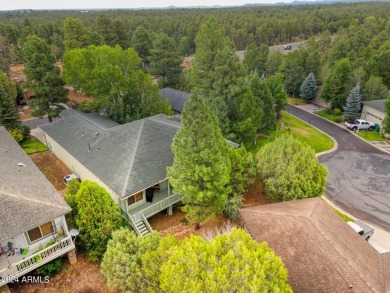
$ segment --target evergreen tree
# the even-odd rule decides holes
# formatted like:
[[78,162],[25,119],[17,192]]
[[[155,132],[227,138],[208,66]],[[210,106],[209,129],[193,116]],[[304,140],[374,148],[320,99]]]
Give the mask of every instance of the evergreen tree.
[[97,184],[87,180],[86,180],[81,183],[77,192],[74,196],[68,197],[65,198],[72,208],[76,211],[73,219],[80,232],[80,244],[86,249],[91,260],[96,261],[100,260],[106,250],[107,242],[111,237],[111,233],[116,230],[119,229],[122,223],[122,217],[118,207],[104,188],[101,187]]
[[343,119],[347,120],[348,121],[352,121],[360,117],[361,103],[360,85],[358,83],[352,90],[346,101],[346,103],[343,107],[344,112],[343,113]]
[[247,191],[248,187],[253,181],[256,174],[256,167],[254,159],[252,154],[246,151],[245,146],[241,146],[237,148],[230,148],[229,150],[231,166],[230,180],[229,184],[231,187],[231,192],[228,197],[223,213],[232,220],[234,221],[238,219],[238,211],[243,205],[243,194]]
[[64,42],[65,50],[67,51],[72,49],[85,47],[89,45],[90,33],[81,20],[77,18],[67,17],[64,22]]
[[55,57],[50,48],[44,40],[34,35],[27,37],[27,41],[23,48],[23,54],[25,65],[24,72],[26,75],[26,87],[33,91],[38,99],[31,100],[30,104],[34,110],[31,115],[38,117],[41,117],[47,114],[50,123],[52,121],[52,117],[57,117],[63,108],[63,104],[67,102],[67,90],[63,88],[64,84],[60,76],[60,69],[55,64]]
[[101,270],[107,279],[108,287],[113,290],[117,289],[123,292],[213,292],[282,292],[292,292],[287,282],[287,272],[282,262],[265,243],[259,243],[251,238],[251,236],[241,229],[234,228],[229,232],[218,236],[208,241],[193,235],[180,241],[170,235],[162,237],[155,232],[144,237],[138,237],[131,231],[124,229],[113,232],[113,239],[109,241],[107,249],[102,262]]
[[306,145],[289,135],[283,135],[262,147],[256,155],[257,163],[257,172],[265,187],[267,197],[273,201],[283,201],[302,198],[307,198],[321,196],[325,189],[327,173],[326,168],[318,163],[318,160],[315,155],[314,151],[310,146]]
[[283,80],[284,79],[283,74],[279,73],[277,73],[277,74],[270,76],[266,79],[265,83],[271,94],[274,102],[275,104],[276,118],[278,121],[281,117],[281,111],[286,109],[287,103],[287,94],[285,90],[284,91]]
[[257,132],[263,133],[267,133],[274,129],[276,118],[276,114],[275,110],[274,103],[271,93],[265,83],[263,83],[257,74],[254,74],[250,80],[249,79],[249,84],[252,92],[255,97],[256,101],[257,107],[262,107],[263,111],[261,122],[258,128]]
[[177,88],[178,86],[182,70],[181,64],[182,62],[176,43],[174,39],[165,34],[160,34],[153,40],[153,47],[150,51],[150,67],[149,72],[156,77],[160,78],[159,82],[162,87],[170,87]]
[[316,95],[316,81],[313,73],[310,73],[303,82],[300,88],[300,97],[306,100],[307,101],[312,100]]
[[384,132],[389,133],[390,133],[390,98],[389,96],[385,102],[385,118],[382,125]]
[[186,212],[188,220],[196,222],[198,228],[200,223],[204,222],[223,210],[230,190],[228,186],[231,168],[227,153],[228,146],[218,126],[217,120],[208,107],[203,99],[196,95],[192,95],[186,103],[182,116],[182,128],[177,132],[172,145],[174,156],[174,162],[172,167],[168,167],[168,174],[170,181],[176,192],[185,195],[182,201],[184,205],[183,210]]
[[21,124],[19,120],[19,115],[16,108],[15,103],[4,88],[2,84],[0,84],[0,125],[5,127],[8,130],[17,128],[17,129],[21,128]]
[[142,61],[143,68],[146,69],[149,63],[150,50],[153,46],[153,41],[150,35],[150,33],[143,25],[137,27],[133,35],[131,40],[132,46],[137,52],[140,57],[141,57]]
[[341,109],[345,102],[347,95],[347,84],[351,71],[351,66],[349,60],[345,58],[336,62],[336,63],[329,74],[325,79],[323,85],[321,93],[321,98],[326,101],[332,103],[332,106]]

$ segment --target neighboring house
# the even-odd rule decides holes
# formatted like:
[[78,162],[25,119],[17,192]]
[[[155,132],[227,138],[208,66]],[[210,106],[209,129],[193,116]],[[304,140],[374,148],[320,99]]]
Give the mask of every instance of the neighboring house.
[[320,198],[311,198],[241,209],[239,213],[243,222],[244,229],[251,234],[252,238],[259,242],[267,242],[269,246],[283,261],[288,271],[288,282],[295,292],[314,292],[319,293],[324,292],[390,292],[390,253],[380,254],[345,222]]
[[382,126],[382,124],[386,114],[385,109],[385,103],[386,99],[382,99],[382,100],[363,101],[363,107],[361,115],[361,119],[363,119],[373,123],[377,123],[378,125]]
[[170,117],[162,114],[122,125],[116,123],[95,113],[84,113],[71,109],[67,109],[61,113],[62,119],[39,127],[45,132],[48,148],[74,172],[83,180],[88,179],[97,183],[106,189],[120,208],[123,216],[128,219],[138,235],[144,235],[152,230],[146,218],[168,208],[168,213],[172,213],[172,205],[180,201],[182,196],[175,193],[169,183],[166,172],[166,167],[173,164],[173,154],[171,148],[173,138],[180,126],[180,119],[176,116]]
[[164,88],[159,90],[160,93],[164,99],[169,101],[170,104],[172,109],[174,110],[175,114],[179,114],[182,113],[184,106],[185,102],[189,99],[189,95],[188,93],[177,90],[170,88]]
[[64,215],[72,211],[71,209],[30,158],[26,154],[4,127],[0,127],[0,235],[0,287],[5,284],[41,266],[46,263],[67,253],[70,258],[75,261],[74,245],[68,231]]

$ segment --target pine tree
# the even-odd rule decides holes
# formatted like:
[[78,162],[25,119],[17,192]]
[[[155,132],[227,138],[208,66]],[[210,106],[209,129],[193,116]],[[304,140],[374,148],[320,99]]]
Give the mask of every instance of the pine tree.
[[319,164],[313,149],[310,146],[306,145],[289,135],[283,135],[262,147],[256,155],[257,163],[257,172],[259,177],[263,182],[267,197],[273,201],[283,201],[302,198],[307,198],[321,196],[325,189],[327,173],[326,167]]
[[131,42],[133,48],[137,51],[139,56],[141,57],[142,61],[143,68],[146,69],[149,63],[150,50],[153,46],[152,41],[153,43],[152,37],[151,39],[150,33],[143,25],[137,27],[132,37]]
[[5,127],[7,130],[14,129],[19,129],[21,128],[21,124],[19,120],[19,115],[16,108],[15,104],[13,100],[6,91],[3,86],[3,85],[0,84],[0,125]]
[[316,81],[313,73],[310,73],[303,82],[300,88],[300,97],[306,100],[307,101],[312,100],[316,95]]
[[64,22],[64,42],[65,50],[67,51],[72,49],[85,47],[89,45],[90,35],[89,31],[81,20],[77,18],[67,17]]
[[170,87],[177,88],[178,86],[182,70],[182,66],[181,65],[182,61],[176,43],[174,39],[165,34],[160,34],[153,40],[153,47],[150,51],[150,58],[149,56],[150,64],[150,73],[156,77],[160,78],[159,83],[161,87]]
[[26,86],[35,93],[38,99],[31,100],[30,104],[34,110],[32,114],[37,117],[41,117],[47,114],[50,123],[52,121],[52,117],[57,117],[63,108],[63,104],[67,102],[67,90],[63,88],[64,84],[60,76],[60,69],[55,64],[55,57],[46,41],[34,35],[27,37],[27,41],[22,50],[25,63],[24,73],[26,74]]
[[281,111],[286,109],[287,103],[287,93],[284,89],[283,82],[283,74],[279,73],[276,74],[271,76],[266,79],[265,83],[271,94],[274,102],[275,104],[276,118],[278,121],[281,117]]
[[76,194],[74,195],[70,192],[70,198],[65,198],[75,211],[73,212],[74,216],[73,220],[80,232],[80,244],[86,249],[91,260],[96,261],[100,260],[106,250],[107,241],[111,238],[111,233],[116,230],[119,229],[122,224],[122,217],[118,207],[105,189],[101,187],[97,184],[87,180],[85,180],[80,185]]
[[358,83],[351,91],[346,101],[346,103],[343,107],[344,112],[343,113],[343,119],[347,120],[348,121],[352,121],[360,117],[361,103],[361,99],[360,86]]
[[231,168],[227,153],[228,146],[218,126],[217,120],[202,98],[197,95],[192,95],[186,103],[182,116],[182,127],[177,133],[174,139],[172,147],[174,155],[174,162],[172,167],[168,167],[168,174],[171,183],[176,192],[185,195],[182,201],[184,205],[183,210],[186,212],[188,220],[196,222],[198,228],[200,223],[204,222],[223,210],[229,193],[230,193],[228,186]]

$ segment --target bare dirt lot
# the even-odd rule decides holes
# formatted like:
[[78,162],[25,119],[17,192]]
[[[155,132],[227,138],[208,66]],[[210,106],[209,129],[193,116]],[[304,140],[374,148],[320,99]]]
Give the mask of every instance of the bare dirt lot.
[[75,266],[71,266],[67,260],[67,257],[63,257],[63,262],[60,273],[50,279],[48,283],[33,283],[13,284],[9,284],[11,292],[19,293],[42,293],[40,292],[51,293],[67,292],[78,293],[103,293],[116,292],[108,290],[105,277],[100,272],[100,264],[98,263],[89,261],[87,255],[83,253],[77,253],[78,262]]
[[30,157],[55,188],[63,195],[65,194],[66,185],[63,180],[63,177],[72,173],[57,157],[47,150],[46,152],[31,154]]

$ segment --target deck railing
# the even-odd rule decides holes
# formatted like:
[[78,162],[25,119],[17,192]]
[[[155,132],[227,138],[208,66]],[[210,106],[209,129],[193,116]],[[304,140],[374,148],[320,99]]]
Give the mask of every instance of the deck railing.
[[7,283],[24,274],[37,268],[46,263],[71,250],[75,247],[72,240],[70,236],[69,236],[52,245],[16,263],[14,263],[7,268],[0,270],[0,284]]
[[148,218],[167,208],[172,205],[178,202],[182,199],[183,196],[179,194],[176,193],[160,201],[155,204],[148,207],[142,210],[141,211],[130,216],[135,223],[143,219],[142,218],[141,212],[145,218]]

